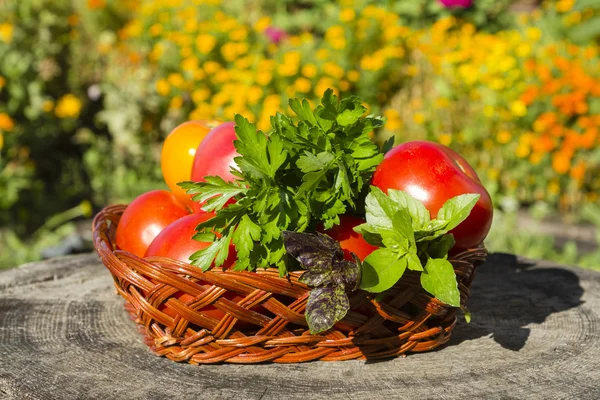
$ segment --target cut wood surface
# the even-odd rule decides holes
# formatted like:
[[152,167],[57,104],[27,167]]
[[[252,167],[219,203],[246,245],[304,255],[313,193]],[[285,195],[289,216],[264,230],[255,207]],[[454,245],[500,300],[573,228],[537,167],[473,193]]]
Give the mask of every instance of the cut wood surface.
[[436,351],[378,362],[351,361],[292,364],[230,365],[199,365],[180,364],[151,354],[123,307],[123,299],[115,293],[112,277],[94,253],[29,264],[0,273],[0,399],[335,399],[564,399],[600,399],[600,273],[541,261],[530,261],[495,253],[477,272],[468,304],[474,318],[469,325],[461,319],[448,345]]

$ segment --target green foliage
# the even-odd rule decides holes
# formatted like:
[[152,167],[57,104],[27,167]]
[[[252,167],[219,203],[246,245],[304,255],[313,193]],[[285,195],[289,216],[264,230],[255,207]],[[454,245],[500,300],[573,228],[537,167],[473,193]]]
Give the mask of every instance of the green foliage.
[[[214,258],[216,266],[220,266],[226,258],[230,243],[234,243],[238,256],[235,268],[239,270],[277,266],[282,274],[286,271],[285,249],[280,237],[283,230],[299,231],[314,230],[316,224],[321,223],[326,230],[340,223],[339,215],[361,209],[361,194],[384,155],[369,138],[369,132],[383,125],[385,120],[378,117],[364,116],[365,109],[360,99],[354,96],[340,100],[328,89],[317,107],[312,110],[307,101],[290,100],[290,106],[297,115],[296,121],[279,113],[272,118],[273,129],[265,134],[240,115],[235,117],[237,138],[234,144],[239,156],[234,159],[237,165],[235,173],[239,178],[236,183],[228,183],[216,177],[209,178],[204,182],[183,184],[190,194],[195,194],[194,201],[206,201],[205,210],[217,212],[216,217],[200,224],[197,229],[202,234],[215,231],[223,235],[211,245],[191,256],[192,263],[206,269],[210,268]],[[236,202],[225,207],[225,202],[234,197]]]
[[454,244],[453,236],[448,232],[466,219],[479,198],[479,194],[464,194],[448,200],[439,211],[437,219],[431,220],[429,214],[421,203],[404,192],[390,189],[387,195],[373,185],[366,199],[366,223],[356,227],[356,231],[362,234],[367,242],[382,247],[366,257],[363,264],[361,289],[376,293],[382,292],[393,286],[402,276],[407,268],[414,271],[421,271],[421,283],[424,289],[445,303],[456,307],[460,307],[460,299],[453,267],[447,259],[448,252]]

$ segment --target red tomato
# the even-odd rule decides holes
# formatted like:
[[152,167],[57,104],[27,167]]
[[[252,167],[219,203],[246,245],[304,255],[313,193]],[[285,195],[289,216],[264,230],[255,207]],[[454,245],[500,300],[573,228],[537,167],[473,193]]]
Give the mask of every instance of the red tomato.
[[481,244],[487,235],[492,224],[493,206],[490,196],[480,181],[476,173],[466,160],[450,148],[437,143],[425,141],[413,141],[398,145],[386,154],[384,160],[377,168],[373,176],[372,184],[385,192],[389,189],[403,190],[423,202],[434,219],[439,210],[448,199],[462,194],[471,193],[480,194],[480,198],[467,219],[450,232],[454,234],[456,243],[453,250],[458,251],[476,247]]
[[162,190],[154,190],[143,194],[139,196],[130,203],[125,210],[118,225],[116,233],[116,245],[121,249],[142,257],[150,244],[154,239],[167,225],[184,216],[189,214],[184,204],[180,202],[174,194],[168,191]]
[[[213,129],[202,141],[197,149],[193,163],[191,175],[192,181],[197,182],[204,181],[204,176],[218,176],[222,178],[226,181],[232,181],[237,178],[230,172],[230,168],[236,166],[233,158],[238,156],[233,143],[237,138],[234,128],[235,126],[234,122],[227,122]],[[193,203],[194,212],[201,211],[200,204]]]
[[161,168],[165,181],[173,193],[182,201],[191,206],[192,202],[189,195],[176,183],[190,180],[193,162],[196,151],[200,143],[219,122],[215,121],[189,121],[179,125],[171,131],[164,141],[161,152]]
[[[202,242],[192,239],[193,236],[196,232],[195,228],[199,224],[214,216],[214,214],[210,213],[201,212],[196,214],[187,215],[173,222],[162,230],[158,236],[152,241],[146,252],[145,257],[156,256],[166,257],[189,263],[189,257],[195,252],[209,246],[211,242]],[[213,306],[209,306],[202,309],[201,312],[213,318],[220,320],[225,314],[221,311]],[[231,246],[228,260],[224,264],[224,268],[230,268],[236,258],[234,246]],[[177,292],[174,296],[183,302],[187,302],[195,297],[183,292]],[[174,319],[176,315],[176,311],[164,304],[159,309]],[[245,297],[229,292],[223,296],[233,302],[238,302]],[[211,286],[207,284],[202,286],[207,289]]]
[[379,248],[368,243],[367,243],[361,235],[352,229],[356,226],[365,223],[364,219],[349,215],[340,215],[340,224],[335,226],[331,229],[323,232],[339,242],[347,260],[353,260],[351,253],[353,253],[362,261],[372,252]]
[[211,242],[200,242],[191,238],[196,232],[195,228],[199,224],[213,217],[214,213],[208,213],[202,212],[184,216],[173,222],[164,228],[156,237],[149,246],[144,257],[153,256],[159,256],[166,257],[182,261],[188,263],[190,262],[189,257],[197,251],[209,246]]

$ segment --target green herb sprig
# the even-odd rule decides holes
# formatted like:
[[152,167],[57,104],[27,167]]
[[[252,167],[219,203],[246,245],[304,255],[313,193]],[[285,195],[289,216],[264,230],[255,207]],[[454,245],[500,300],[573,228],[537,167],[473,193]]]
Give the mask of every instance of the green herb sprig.
[[[340,100],[328,89],[318,106],[313,110],[307,101],[290,100],[289,106],[297,116],[296,121],[279,113],[271,118],[272,131],[265,133],[259,131],[246,119],[239,115],[235,116],[237,139],[234,144],[239,156],[234,159],[238,167],[231,172],[239,179],[235,182],[226,182],[217,177],[206,177],[204,182],[185,182],[180,184],[196,201],[204,203],[203,210],[216,212],[216,217],[199,224],[195,238],[201,240],[214,239],[211,245],[190,256],[191,263],[206,270],[213,266],[221,266],[227,257],[232,243],[237,253],[236,271],[277,266],[282,276],[286,273],[289,262],[283,243],[282,232],[314,230],[318,223],[327,229],[339,223],[339,215],[362,209],[365,190],[373,172],[383,158],[383,153],[369,138],[370,132],[384,125],[385,117],[364,116],[366,109],[357,97],[353,96]],[[236,201],[232,204],[227,204],[231,199]]]
[[387,195],[378,188],[371,185],[371,190],[366,199],[366,223],[355,227],[356,231],[362,234],[368,243],[381,247],[365,258],[362,267],[362,277],[360,288],[369,292],[380,293],[392,287],[402,276],[406,270],[421,271],[420,279],[422,287],[429,293],[450,306],[460,307],[460,294],[458,290],[456,278],[452,265],[447,259],[448,253],[455,243],[453,235],[449,232],[467,218],[479,198],[479,194],[464,194],[448,200],[439,211],[436,219],[430,219],[430,214],[422,203],[405,192],[389,189]]

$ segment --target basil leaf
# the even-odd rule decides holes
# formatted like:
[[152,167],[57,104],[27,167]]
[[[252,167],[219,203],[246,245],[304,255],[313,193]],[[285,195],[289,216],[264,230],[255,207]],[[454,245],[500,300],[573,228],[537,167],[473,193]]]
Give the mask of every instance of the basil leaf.
[[309,329],[312,334],[318,334],[331,328],[337,322],[344,318],[350,307],[349,300],[342,285],[334,287],[320,287],[311,290],[307,303],[305,312],[305,316]]
[[282,231],[284,249],[293,257],[297,259],[304,268],[312,270],[319,273],[322,273],[332,269],[334,260],[343,260],[344,254],[338,242],[326,235],[318,233],[299,233],[291,231]]
[[480,194],[463,194],[447,200],[437,214],[437,219],[448,221],[448,222],[444,229],[448,231],[452,230],[467,218],[480,197]]
[[367,223],[373,226],[377,229],[381,228],[388,229],[392,229],[393,225],[392,222],[392,218],[395,212],[393,202],[378,188],[374,186],[371,186],[371,191],[367,196],[365,201],[366,211],[366,219]]
[[432,295],[444,303],[454,307],[460,307],[460,295],[453,267],[451,263],[445,259],[435,258],[429,258],[424,270],[421,274],[420,280],[424,289]]
[[407,265],[408,269],[415,271],[423,271],[423,267],[420,260],[418,256],[415,252],[417,248],[411,248],[409,252],[406,256],[407,260]]
[[447,256],[450,249],[454,246],[455,242],[454,238],[452,234],[445,234],[437,239],[430,242],[427,248],[427,254],[432,258],[443,258]]
[[367,256],[363,262],[362,267],[362,277],[360,287],[363,290],[376,293],[385,291],[393,286],[402,276],[407,266],[407,260],[404,256],[398,259],[398,254],[386,248],[376,250]]
[[407,209],[412,219],[412,226],[414,230],[419,230],[426,227],[430,220],[430,214],[422,202],[410,195],[406,192],[397,190],[389,189],[387,195],[401,207]]

